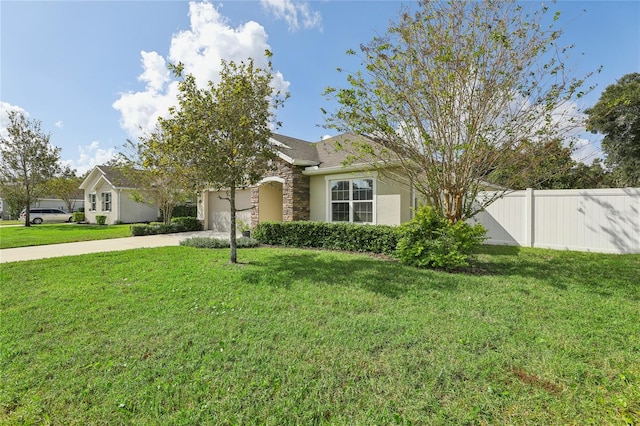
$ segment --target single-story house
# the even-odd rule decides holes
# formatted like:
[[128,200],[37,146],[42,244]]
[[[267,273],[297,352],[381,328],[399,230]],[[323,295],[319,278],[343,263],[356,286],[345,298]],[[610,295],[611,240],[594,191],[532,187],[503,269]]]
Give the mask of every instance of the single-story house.
[[132,200],[132,192],[136,190],[135,185],[118,167],[100,165],[94,167],[79,187],[84,191],[85,219],[91,223],[96,223],[96,215],[106,215],[106,224],[146,222],[156,221],[161,214],[156,206]]
[[[344,165],[349,152],[336,149],[336,145],[343,145],[350,140],[363,137],[352,133],[347,133],[315,143],[277,134],[272,135],[271,141],[277,148],[276,170],[262,179],[256,186],[236,190],[236,205],[238,209],[250,209],[238,213],[237,218],[253,226],[262,221],[293,221],[302,220],[397,225],[412,219],[412,207],[416,206],[417,198],[409,182],[399,182],[386,178],[367,163]],[[205,229],[229,232],[230,224],[229,202],[223,199],[226,193],[209,189],[200,193],[198,199],[198,216],[202,221]]]
[[[32,208],[53,208],[62,210],[66,212],[68,209],[65,201],[52,195],[37,198],[30,206]],[[11,219],[10,207],[6,200],[0,195],[0,219],[5,220]],[[71,199],[72,213],[84,207],[84,201],[82,191],[78,190],[78,194]],[[23,207],[20,208],[12,213],[15,216],[21,211]]]

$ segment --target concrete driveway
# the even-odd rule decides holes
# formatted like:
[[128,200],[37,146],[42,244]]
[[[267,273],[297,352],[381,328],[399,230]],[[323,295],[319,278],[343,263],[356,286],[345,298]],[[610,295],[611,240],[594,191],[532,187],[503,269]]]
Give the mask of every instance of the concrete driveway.
[[66,243],[51,245],[46,245],[4,249],[0,250],[0,263],[30,260],[104,252],[143,248],[147,248],[167,246],[177,246],[183,240],[194,236],[201,237],[212,237],[225,239],[229,239],[229,234],[225,232],[203,231],[181,233],[131,237],[81,242]]

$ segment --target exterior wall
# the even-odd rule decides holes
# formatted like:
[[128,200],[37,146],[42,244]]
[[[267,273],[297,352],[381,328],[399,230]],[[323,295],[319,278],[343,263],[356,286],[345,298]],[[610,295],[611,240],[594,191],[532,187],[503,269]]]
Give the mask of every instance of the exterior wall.
[[[117,216],[117,209],[116,190],[110,185],[103,180],[97,186],[93,187],[93,190],[85,190],[85,220],[90,223],[96,223],[96,215],[103,215],[107,217],[105,223],[109,224],[113,224],[119,219]],[[109,191],[111,194],[112,205],[110,211],[102,211],[102,194]],[[91,193],[96,194],[96,209],[91,211],[91,203],[89,197]]]
[[114,219],[126,223],[133,223],[157,221],[160,216],[160,211],[156,206],[144,203],[134,201],[131,197],[131,190],[121,190],[113,195],[114,201],[114,207],[113,209],[116,214],[117,219]]
[[[102,215],[107,216],[105,224],[114,224],[119,221],[125,223],[149,222],[158,220],[159,215],[159,211],[157,207],[144,203],[140,203],[136,202],[131,199],[131,190],[116,190],[104,181],[101,185],[95,187],[95,191],[85,190],[85,220],[91,223],[96,223],[96,215]],[[102,211],[102,193],[111,192],[111,209],[107,211]],[[90,211],[91,205],[89,197],[91,193],[96,193],[96,211]]]
[[[271,194],[282,200],[282,221],[289,221],[310,220],[310,181],[309,177],[303,174],[304,167],[294,166],[282,160],[277,160],[276,165],[276,170],[268,177],[276,177],[284,180],[282,187],[282,197],[274,193]],[[254,207],[251,217],[251,225],[255,226],[261,219],[260,209],[273,207],[274,200],[266,200],[267,193],[262,194],[260,188],[257,187],[252,190],[251,197],[251,201]],[[263,202],[266,202],[265,208]]]
[[409,185],[396,182],[385,181],[384,179],[377,180],[377,199],[376,203],[377,223],[388,225],[397,225],[411,220],[411,190]]
[[326,180],[324,175],[315,175],[310,177],[310,221],[327,221],[327,187]]
[[[229,201],[218,197],[227,197],[226,191],[211,191],[205,193],[208,198],[207,203],[208,206],[206,224],[206,229],[221,232],[230,232],[230,210]],[[252,207],[251,198],[251,189],[238,189],[236,192],[236,209],[246,209]],[[251,209],[236,213],[236,221],[241,220],[248,224],[251,223]]]
[[317,175],[311,176],[310,183],[310,220],[315,221],[329,221],[328,212],[329,197],[328,190],[328,181],[338,179],[353,179],[363,177],[373,177],[376,179],[375,190],[375,224],[398,225],[411,219],[411,192],[410,185],[391,181],[376,176],[375,172],[366,172],[364,173],[357,173],[326,175]]
[[488,243],[558,249],[563,249],[612,253],[640,253],[640,188],[626,188],[622,189],[519,191],[506,195],[489,206],[474,218],[488,229]]
[[273,181],[271,182],[267,182],[261,185],[257,189],[260,201],[259,205],[258,218],[258,222],[269,221],[283,221],[283,184],[278,182]]
[[[63,200],[59,199],[50,199],[38,198],[34,204],[30,207],[39,208],[54,208],[62,210],[66,212],[67,208],[66,204]],[[84,206],[84,199],[73,199],[72,201],[73,211],[78,211],[78,209]]]

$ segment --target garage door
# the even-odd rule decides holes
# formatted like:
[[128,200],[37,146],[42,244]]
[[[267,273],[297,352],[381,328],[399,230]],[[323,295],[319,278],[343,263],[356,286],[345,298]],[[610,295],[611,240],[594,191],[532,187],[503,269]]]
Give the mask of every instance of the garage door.
[[[227,197],[226,192],[209,192],[209,220],[208,229],[220,232],[230,232],[230,214],[229,201],[225,199],[220,199],[220,197]],[[236,190],[236,209],[243,209],[251,207],[251,189]],[[251,222],[251,210],[242,211],[237,213],[237,219],[242,220],[248,224]]]

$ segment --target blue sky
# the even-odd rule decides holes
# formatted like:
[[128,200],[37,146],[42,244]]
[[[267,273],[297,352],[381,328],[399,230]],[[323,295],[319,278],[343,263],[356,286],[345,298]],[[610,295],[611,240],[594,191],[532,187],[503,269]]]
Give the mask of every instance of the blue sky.
[[[106,162],[128,138],[135,139],[139,126],[146,127],[169,106],[175,89],[166,72],[166,62],[179,59],[202,81],[216,78],[220,58],[236,60],[260,54],[267,47],[274,53],[275,83],[292,95],[276,118],[284,124],[277,132],[314,142],[331,133],[324,129],[321,108],[331,110],[332,106],[321,94],[326,86],[344,86],[344,75],[336,72],[337,66],[349,71],[358,70],[358,61],[345,55],[345,51],[370,41],[374,35],[384,33],[390,20],[395,19],[403,3],[396,1],[309,1],[274,0],[192,3],[185,1],[0,1],[0,128],[6,125],[6,110],[20,109],[41,122],[44,130],[51,133],[51,143],[62,148],[62,160],[82,173],[94,166]],[[562,11],[559,25],[564,31],[563,42],[576,45],[570,62],[579,76],[604,66],[588,83],[597,85],[595,91],[582,99],[579,107],[588,107],[596,102],[604,88],[625,74],[640,71],[640,1],[560,1],[550,7]],[[592,159],[599,146],[599,136],[583,134],[585,148],[579,158]]]

